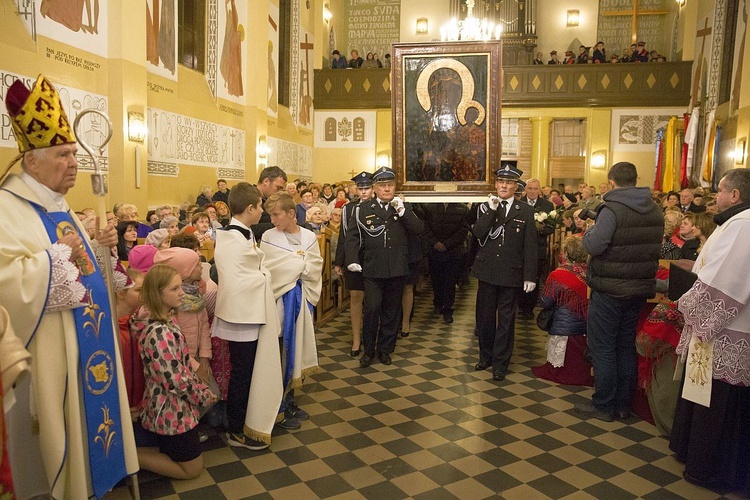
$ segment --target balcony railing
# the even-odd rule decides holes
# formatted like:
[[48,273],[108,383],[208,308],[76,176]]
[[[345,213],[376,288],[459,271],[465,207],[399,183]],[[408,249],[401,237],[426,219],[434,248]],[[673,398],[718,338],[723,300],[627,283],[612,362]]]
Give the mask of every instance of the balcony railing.
[[[687,62],[570,65],[506,66],[503,72],[503,107],[646,107],[687,106],[690,98],[692,61]],[[391,107],[391,77],[389,69],[330,70],[315,70],[315,85],[314,104],[317,109],[382,109]]]

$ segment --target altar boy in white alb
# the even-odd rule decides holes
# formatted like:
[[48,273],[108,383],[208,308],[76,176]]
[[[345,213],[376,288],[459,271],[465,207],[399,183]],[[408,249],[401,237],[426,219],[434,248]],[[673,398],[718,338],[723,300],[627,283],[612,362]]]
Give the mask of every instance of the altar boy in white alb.
[[297,407],[294,401],[293,388],[301,386],[304,376],[316,370],[318,365],[313,318],[313,307],[319,302],[322,286],[322,272],[323,262],[317,237],[313,232],[297,225],[294,200],[286,193],[276,193],[268,198],[264,205],[275,227],[263,234],[260,247],[265,256],[265,266],[271,272],[273,290],[281,320],[285,362],[283,368],[283,382],[286,395],[284,403],[285,417],[304,420],[308,417],[307,413]]

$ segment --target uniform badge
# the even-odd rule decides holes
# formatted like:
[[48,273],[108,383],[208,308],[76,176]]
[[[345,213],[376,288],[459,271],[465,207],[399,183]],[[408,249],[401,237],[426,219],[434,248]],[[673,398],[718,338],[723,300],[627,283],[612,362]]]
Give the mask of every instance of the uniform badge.
[[296,253],[298,255],[304,256],[306,252],[303,250],[297,250]]

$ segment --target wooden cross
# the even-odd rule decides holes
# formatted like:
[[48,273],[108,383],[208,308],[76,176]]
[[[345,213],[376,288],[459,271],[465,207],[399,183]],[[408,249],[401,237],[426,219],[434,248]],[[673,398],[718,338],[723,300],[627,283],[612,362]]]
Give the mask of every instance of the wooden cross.
[[352,170],[348,172],[352,177],[353,177],[359,173],[360,172],[358,172],[353,169]]
[[637,22],[639,16],[654,15],[664,15],[670,12],[667,10],[639,10],[638,5],[639,0],[633,0],[633,6],[632,10],[620,11],[603,11],[601,16],[632,16],[631,27],[631,43],[637,43]]
[[697,31],[696,38],[702,38],[702,45],[700,54],[699,54],[696,66],[695,74],[693,78],[693,84],[691,92],[691,108],[698,104],[698,92],[701,82],[703,67],[704,52],[706,39],[712,32],[712,28],[708,26],[708,18],[705,17],[704,28]]
[[304,51],[304,70],[306,75],[308,75],[305,80],[306,86],[306,95],[311,95],[309,85],[310,80],[309,75],[308,51],[313,50],[314,46],[312,42],[308,41],[308,35],[309,34],[305,33],[305,41],[300,43],[300,49]]

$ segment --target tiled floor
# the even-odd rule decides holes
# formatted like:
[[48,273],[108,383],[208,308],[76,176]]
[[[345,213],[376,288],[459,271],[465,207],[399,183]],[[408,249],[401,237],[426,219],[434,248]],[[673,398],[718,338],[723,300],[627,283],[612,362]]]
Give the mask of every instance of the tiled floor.
[[[411,336],[399,340],[391,367],[377,363],[364,370],[349,354],[351,344],[346,313],[317,331],[321,372],[308,381],[299,392],[298,403],[312,415],[297,432],[280,431],[267,451],[255,452],[226,446],[222,437],[210,430],[204,453],[206,469],[197,479],[177,482],[140,473],[140,492],[143,499],[288,498],[368,498],[389,500],[401,498],[443,499],[518,498],[526,500],[545,498],[645,498],[660,499],[679,498],[702,499],[721,497],[718,493],[693,486],[682,479],[683,466],[677,462],[653,426],[634,417],[628,422],[581,421],[573,412],[573,405],[590,397],[591,389],[558,385],[534,378],[529,367],[544,361],[545,335],[531,322],[517,322],[515,352],[506,381],[493,383],[490,372],[474,372],[477,351],[473,317],[476,282],[472,282],[467,290],[459,293],[454,324],[446,325],[433,313],[429,293],[418,298]],[[125,498],[124,488],[113,492],[108,498]],[[724,498],[741,498],[730,494]]]

